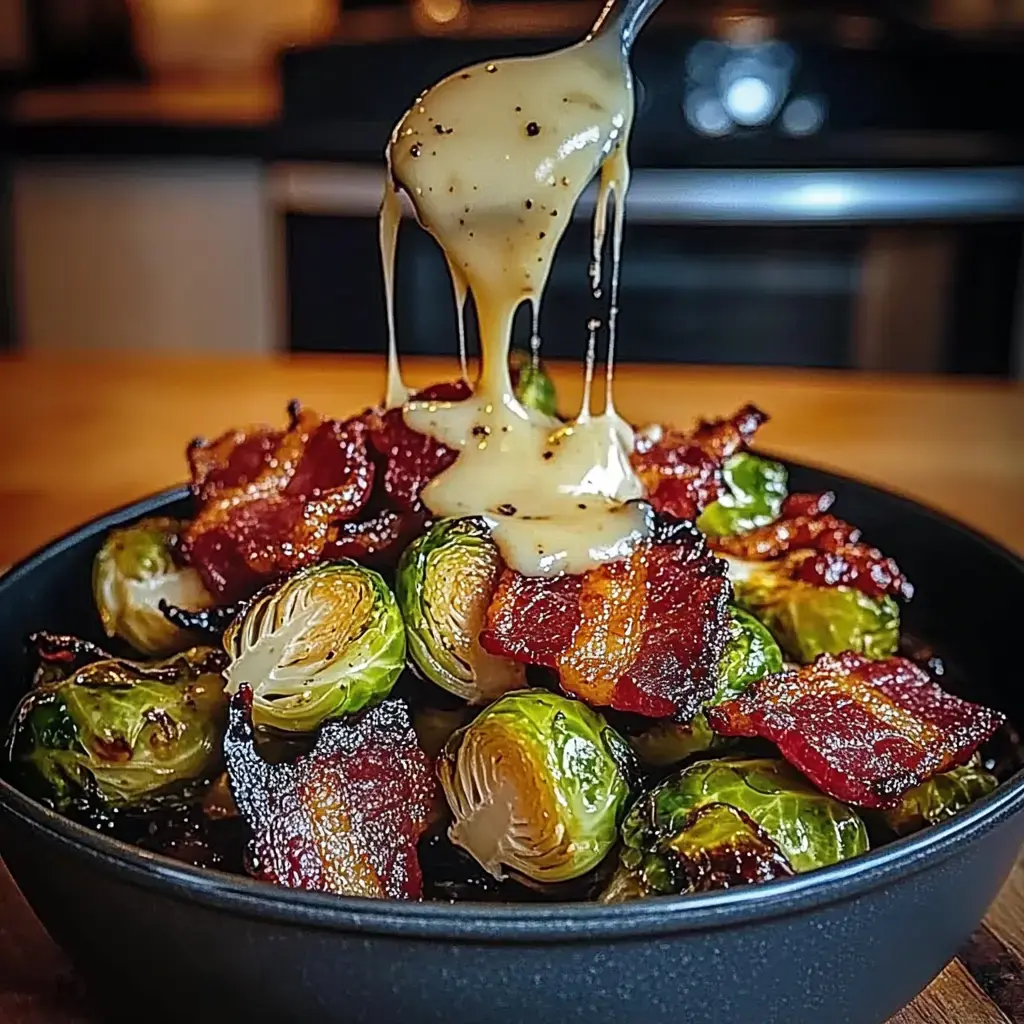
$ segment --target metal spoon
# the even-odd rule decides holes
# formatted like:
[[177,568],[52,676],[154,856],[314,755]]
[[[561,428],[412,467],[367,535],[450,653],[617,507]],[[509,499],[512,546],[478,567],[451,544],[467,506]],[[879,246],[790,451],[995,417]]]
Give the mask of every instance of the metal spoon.
[[608,0],[587,37],[588,41],[594,39],[617,38],[620,44],[623,56],[628,56],[635,39],[655,10],[660,6],[661,0]]

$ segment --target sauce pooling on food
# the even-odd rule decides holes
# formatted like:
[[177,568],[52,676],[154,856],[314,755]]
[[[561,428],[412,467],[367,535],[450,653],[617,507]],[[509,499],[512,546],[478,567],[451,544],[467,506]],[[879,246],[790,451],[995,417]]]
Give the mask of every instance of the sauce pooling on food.
[[[596,36],[564,50],[542,56],[494,61],[456,72],[423,94],[396,127],[387,153],[391,178],[383,204],[381,233],[391,334],[388,403],[404,406],[408,426],[436,437],[461,453],[453,465],[424,488],[423,501],[436,516],[484,515],[507,563],[526,575],[578,574],[606,561],[622,559],[651,533],[652,513],[643,501],[644,489],[629,463],[633,432],[616,414],[611,394],[612,346],[622,225],[622,200],[628,181],[626,146],[635,108],[632,78],[616,39]],[[508,359],[513,318],[524,299],[538,308],[556,249],[582,192],[600,170],[601,178],[595,222],[594,287],[600,286],[600,258],[611,197],[615,195],[608,382],[605,410],[598,416],[591,412],[592,355],[582,409],[574,421],[564,423],[523,406],[514,395]],[[460,402],[409,402],[397,365],[392,290],[399,187],[409,194],[420,224],[438,240],[451,267],[457,299],[467,286],[475,301],[481,334],[481,371],[470,398]]]

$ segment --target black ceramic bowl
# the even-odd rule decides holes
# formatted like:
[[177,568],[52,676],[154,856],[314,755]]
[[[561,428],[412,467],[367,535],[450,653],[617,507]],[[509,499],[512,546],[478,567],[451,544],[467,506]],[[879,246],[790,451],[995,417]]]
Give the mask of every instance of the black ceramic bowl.
[[[131,1017],[194,1022],[440,1022],[656,1024],[882,1022],[915,996],[963,945],[1007,877],[1024,837],[1024,774],[1019,774],[954,820],[835,867],[761,886],[620,905],[457,905],[380,902],[293,892],[233,876],[190,869],[75,825],[0,782],[0,853],[42,922],[112,1007]],[[1019,726],[1024,720],[1018,648],[1024,602],[1024,563],[966,528],[900,497],[830,474],[795,466],[794,490],[835,489],[843,515],[862,526],[867,537],[897,557],[918,587],[904,624],[960,669],[974,696],[999,706]],[[149,513],[188,514],[186,493],[174,491],[119,510],[76,531],[15,568],[0,583],[0,712],[8,713],[25,687],[23,636],[42,627],[99,638],[89,587],[91,560],[109,528]]]

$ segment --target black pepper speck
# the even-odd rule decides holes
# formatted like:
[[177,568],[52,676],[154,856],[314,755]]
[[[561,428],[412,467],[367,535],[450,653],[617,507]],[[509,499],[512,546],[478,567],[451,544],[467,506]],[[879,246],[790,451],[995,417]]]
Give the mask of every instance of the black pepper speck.
[[506,503],[498,506],[497,510],[501,515],[508,516],[515,516],[517,511],[515,506]]
[[415,158],[419,157],[422,151],[422,147],[420,143],[414,143],[410,149],[410,155]]
[[527,210],[532,209],[533,205],[533,201],[531,199],[527,199],[525,202],[525,206]]
[[537,122],[531,121],[526,126],[526,134],[532,138],[540,134],[540,127]]
[[546,237],[546,232],[539,232],[538,238],[542,240]]

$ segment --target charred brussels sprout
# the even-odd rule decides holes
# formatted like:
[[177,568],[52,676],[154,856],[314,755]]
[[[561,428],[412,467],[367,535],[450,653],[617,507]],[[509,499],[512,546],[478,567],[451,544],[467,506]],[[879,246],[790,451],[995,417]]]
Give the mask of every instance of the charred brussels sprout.
[[515,380],[515,390],[516,396],[522,404],[539,412],[552,417],[557,416],[557,397],[554,384],[541,363],[534,360],[530,353],[515,349],[511,354],[510,361]]
[[786,655],[804,664],[812,662],[819,654],[853,651],[878,660],[895,653],[899,639],[900,617],[898,604],[890,597],[872,598],[858,590],[844,586],[825,587],[789,578],[783,562],[747,563],[729,559],[730,573],[737,602],[764,624],[776,639]]
[[787,493],[787,471],[782,464],[756,456],[747,452],[742,452],[728,458],[723,465],[722,473],[725,490],[721,497],[706,508],[698,518],[696,525],[704,533],[713,536],[726,536],[743,533],[771,523],[779,518]]
[[673,766],[691,757],[727,746],[731,741],[718,736],[712,729],[703,713],[698,715],[688,723],[680,723],[669,720],[659,721],[641,732],[628,736],[628,742],[644,766],[655,769]]
[[311,732],[328,718],[354,713],[387,697],[405,663],[406,637],[397,602],[380,575],[348,560],[322,563],[304,569],[258,593],[224,633],[223,644],[232,661],[227,671],[228,693],[235,694],[244,682],[253,688],[253,717],[255,724],[293,732]]
[[716,704],[733,699],[743,693],[750,685],[768,674],[780,671],[783,665],[782,652],[770,632],[754,617],[741,609],[733,607],[730,611],[730,637],[719,666],[718,683],[715,696],[712,702]]
[[227,704],[221,670],[226,661],[222,653],[210,648],[195,648],[162,662],[147,664],[118,659],[93,661],[61,680],[39,684],[22,699],[14,714],[8,741],[8,757],[30,790],[61,808],[80,795],[92,795],[109,806],[137,805],[184,784],[209,777],[219,765]]
[[851,809],[819,792],[785,762],[771,759],[725,759],[699,762],[671,776],[638,800],[623,822],[619,869],[602,898],[608,903],[645,894],[688,892],[760,881],[822,867],[868,851],[866,827]]
[[557,883],[580,877],[600,863],[616,842],[618,825],[629,800],[632,761],[628,746],[600,715],[582,703],[542,690],[527,690],[505,695],[450,740],[438,764],[438,771],[454,820],[449,833],[453,842],[471,854],[494,878],[504,878],[507,870],[540,883]]
[[183,650],[197,641],[196,635],[180,628],[167,619],[160,608],[161,602],[192,611],[208,608],[213,602],[195,569],[177,566],[172,553],[183,524],[168,518],[151,518],[112,532],[97,555],[93,566],[93,594],[107,636],[122,638],[142,653],[161,657]]
[[502,567],[501,558],[484,522],[474,518],[441,520],[406,549],[399,564],[396,582],[397,597],[406,626],[410,658],[418,671],[430,681],[473,704],[485,704],[510,691],[525,686],[525,670],[521,664],[486,653],[478,640]]
[[938,775],[906,793],[898,806],[882,812],[884,819],[893,831],[900,835],[907,835],[929,825],[944,821],[963,810],[979,799],[993,791],[998,785],[998,779],[975,762]]

